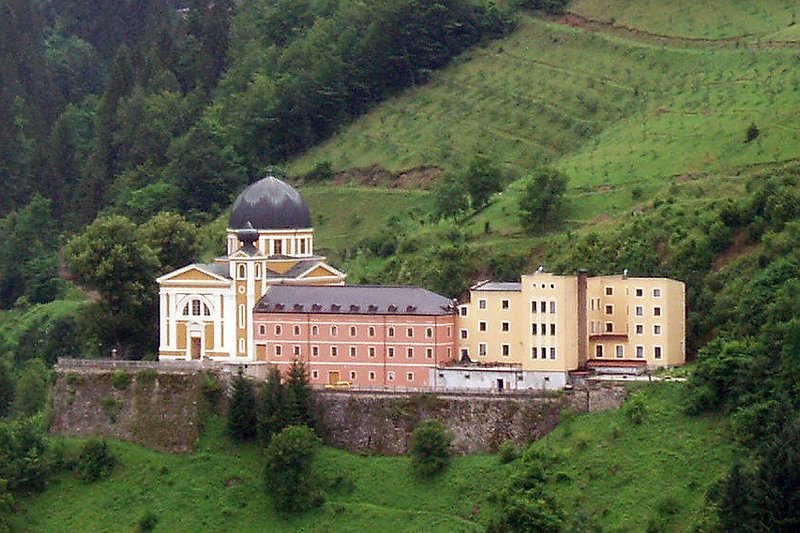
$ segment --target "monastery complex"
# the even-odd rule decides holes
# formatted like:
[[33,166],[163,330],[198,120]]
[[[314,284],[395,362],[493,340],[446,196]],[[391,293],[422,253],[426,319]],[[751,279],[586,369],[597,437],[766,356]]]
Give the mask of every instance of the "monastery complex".
[[460,303],[418,287],[345,285],[346,276],[314,252],[314,233],[309,210],[297,190],[272,176],[250,185],[235,201],[227,231],[227,254],[208,264],[192,264],[160,277],[160,360],[209,360],[267,368],[270,364],[286,370],[294,359],[304,361],[312,385],[415,389],[559,389],[587,373],[640,373],[645,370],[682,365],[685,361],[685,284],[672,279],[619,276],[556,275],[539,270],[514,283],[482,282],[472,287],[468,301]]

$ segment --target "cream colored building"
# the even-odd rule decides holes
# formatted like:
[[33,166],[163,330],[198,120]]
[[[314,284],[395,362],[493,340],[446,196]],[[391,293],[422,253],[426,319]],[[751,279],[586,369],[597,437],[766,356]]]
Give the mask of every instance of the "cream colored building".
[[471,365],[458,368],[459,375],[455,373],[440,375],[450,387],[471,387],[465,379],[474,379],[473,372],[497,371],[491,380],[494,388],[562,388],[567,382],[571,371],[594,369],[600,372],[639,372],[646,369],[680,365],[685,362],[685,289],[683,283],[665,278],[630,278],[625,275],[588,278],[584,273],[572,276],[553,275],[540,270],[514,283],[483,282],[472,287],[469,302],[460,305],[457,319],[458,347],[461,358],[469,360]]

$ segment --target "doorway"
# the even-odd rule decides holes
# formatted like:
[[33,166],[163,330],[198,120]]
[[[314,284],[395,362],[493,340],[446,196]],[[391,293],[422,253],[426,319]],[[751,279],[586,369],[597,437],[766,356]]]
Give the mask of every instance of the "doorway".
[[340,380],[340,375],[339,371],[329,371],[328,374],[329,380],[328,378],[328,383],[332,385],[333,385],[337,384]]
[[202,344],[202,339],[199,337],[191,337],[191,358],[194,360],[198,360],[201,358]]
[[503,391],[505,383],[504,384],[504,379],[500,378],[498,378],[497,381],[497,387],[499,391]]

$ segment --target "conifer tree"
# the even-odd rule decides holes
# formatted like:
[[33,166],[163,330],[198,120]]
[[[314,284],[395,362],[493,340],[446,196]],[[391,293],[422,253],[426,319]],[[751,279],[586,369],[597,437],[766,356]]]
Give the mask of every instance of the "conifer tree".
[[287,382],[288,395],[294,406],[286,406],[291,408],[291,423],[307,425],[313,428],[313,418],[311,412],[311,392],[309,386],[306,366],[301,360],[295,359],[291,364]]
[[269,371],[267,381],[263,384],[259,403],[257,411],[257,431],[259,440],[265,444],[269,443],[273,435],[281,431],[288,424],[284,418],[285,388],[281,381],[281,371],[276,367],[272,367]]
[[227,428],[229,436],[236,440],[250,440],[256,436],[256,404],[254,390],[252,383],[244,377],[243,373],[240,371],[234,379],[232,384],[233,389],[228,408],[228,413]]

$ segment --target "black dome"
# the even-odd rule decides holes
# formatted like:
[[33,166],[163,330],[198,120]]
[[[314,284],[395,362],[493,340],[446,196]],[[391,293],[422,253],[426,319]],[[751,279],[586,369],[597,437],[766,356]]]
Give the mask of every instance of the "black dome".
[[275,229],[312,228],[311,218],[308,208],[297,190],[271,175],[250,185],[242,192],[234,203],[228,227],[232,229],[245,229],[249,221],[256,230]]

